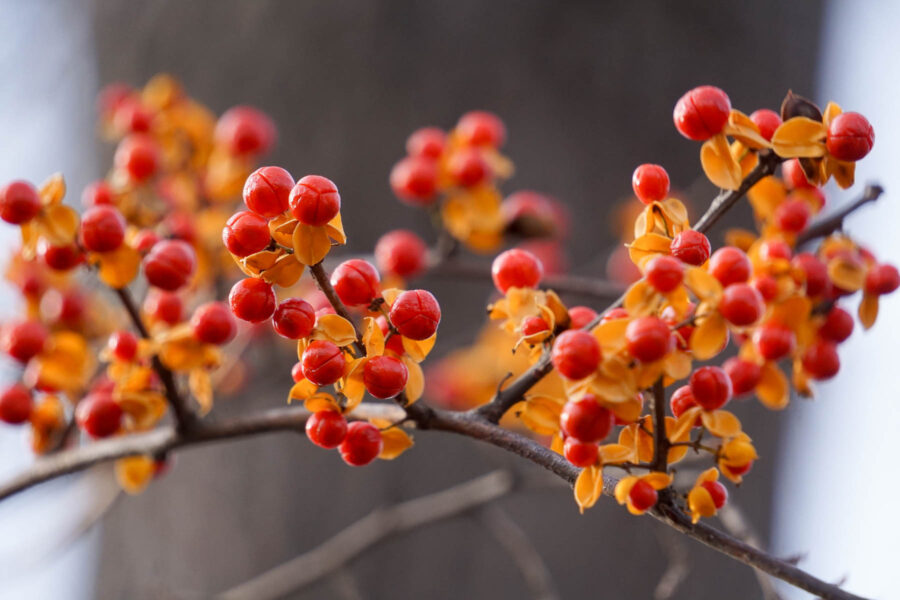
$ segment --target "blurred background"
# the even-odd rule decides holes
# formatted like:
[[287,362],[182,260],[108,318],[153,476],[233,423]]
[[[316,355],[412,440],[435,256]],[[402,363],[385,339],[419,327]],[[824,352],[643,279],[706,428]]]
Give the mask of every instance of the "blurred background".
[[[536,189],[566,201],[574,216],[566,253],[573,272],[599,277],[619,235],[611,211],[630,194],[631,170],[642,162],[661,162],[698,214],[716,191],[701,182],[697,145],[682,138],[671,125],[672,106],[685,90],[705,82],[722,87],[739,109],[777,108],[787,90],[867,114],[878,134],[874,151],[859,167],[856,185],[878,178],[889,191],[883,201],[854,217],[848,230],[868,241],[877,255],[897,260],[900,246],[892,229],[900,220],[894,194],[900,183],[894,164],[900,125],[892,104],[897,85],[884,70],[900,56],[895,28],[900,12],[892,2],[587,2],[237,1],[0,0],[0,182],[18,178],[41,181],[54,171],[65,172],[73,202],[86,183],[105,174],[113,151],[96,140],[94,97],[111,80],[139,86],[157,72],[173,73],[193,96],[219,113],[236,104],[255,104],[279,125],[279,146],[265,161],[299,173],[322,173],[340,185],[350,253],[368,252],[384,231],[405,226],[433,240],[427,216],[395,201],[386,179],[410,132],[423,125],[452,126],[460,114],[475,108],[494,111],[506,121],[516,174],[503,190]],[[402,458],[363,469],[346,469],[336,454],[318,451],[300,435],[279,434],[190,450],[178,456],[173,471],[137,497],[121,497],[107,466],[45,485],[0,504],[0,598],[206,598],[311,549],[374,508],[435,491],[502,466],[530,477],[537,468],[493,448],[442,434],[423,433]],[[884,301],[879,326],[842,347],[843,373],[813,402],[795,401],[785,414],[773,414],[751,401],[735,407],[763,457],[733,498],[763,542],[783,555],[806,554],[801,566],[830,581],[845,577],[851,592],[887,598],[893,591],[886,563],[900,529],[877,516],[900,490],[878,467],[892,449],[888,432],[877,425],[900,420],[889,377],[900,319],[900,302]],[[540,487],[519,492],[498,502],[540,551],[560,598],[650,598],[675,554],[690,570],[673,598],[760,598],[753,571],[689,540],[677,540],[650,518],[633,518],[607,498],[582,517],[565,487]],[[528,590],[515,564],[470,514],[389,539],[292,598],[523,598]],[[488,283],[425,282],[447,308],[435,357],[472,341],[483,322]],[[262,352],[250,357],[254,392],[222,400],[215,412],[225,415],[284,403],[293,355]],[[26,466],[31,456],[18,430],[2,427],[0,475],[8,476]],[[15,313],[15,295],[2,291],[0,317]],[[730,215],[732,225],[750,217],[747,205]],[[1,228],[5,248],[15,243],[12,228]],[[830,203],[851,197],[829,188]],[[711,236],[719,244],[725,224]],[[784,597],[808,596],[782,589]]]

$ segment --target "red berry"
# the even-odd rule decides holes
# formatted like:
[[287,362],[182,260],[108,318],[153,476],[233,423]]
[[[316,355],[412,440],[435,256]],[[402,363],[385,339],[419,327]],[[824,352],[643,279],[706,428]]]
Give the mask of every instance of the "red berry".
[[302,368],[302,363],[298,361],[298,362],[293,365],[291,372],[292,379],[295,383],[299,383],[305,379]]
[[632,184],[633,190],[638,199],[645,204],[650,204],[655,201],[662,201],[668,196],[670,185],[669,177],[666,171],[662,166],[654,164],[642,164],[635,169],[632,178]]
[[137,355],[138,345],[138,338],[132,333],[128,331],[116,331],[110,337],[108,343],[108,349],[114,355],[116,359],[123,361],[133,361]]
[[85,298],[75,289],[61,291],[54,289],[49,289],[42,296],[39,307],[40,313],[45,322],[52,324],[62,324],[72,328],[80,326],[85,312]]
[[706,481],[701,484],[701,486],[708,491],[712,499],[714,505],[717,510],[722,508],[726,504],[728,497],[728,493],[724,485],[717,481]]
[[378,272],[372,264],[362,259],[352,259],[342,263],[333,271],[330,281],[341,301],[347,306],[367,306],[379,295],[380,279]]
[[[670,400],[670,408],[674,417],[677,419],[687,410],[697,405],[691,389],[689,385],[684,385],[676,390],[673,394]],[[697,422],[695,426],[700,425]]]
[[751,262],[745,253],[739,249],[734,247],[727,246],[717,250],[710,258],[709,269],[710,273],[725,287],[734,283],[741,283],[745,282],[749,279],[752,269]]
[[745,474],[750,471],[753,464],[753,460],[743,465],[738,465],[734,466],[730,465],[721,465],[722,471],[728,473],[733,476],[740,476]]
[[673,257],[687,264],[698,266],[703,265],[709,258],[711,250],[711,246],[708,238],[703,233],[692,230],[685,230],[675,236],[670,245],[670,250]]
[[280,335],[289,339],[297,339],[304,338],[310,335],[315,325],[315,310],[309,302],[299,298],[289,298],[278,304],[273,317],[273,325],[276,332]]
[[328,385],[334,383],[343,376],[346,360],[340,348],[330,341],[324,340],[314,340],[307,346],[302,355],[303,373],[308,380],[319,386]]
[[18,225],[28,222],[36,216],[40,210],[40,199],[36,189],[29,183],[25,181],[13,181],[0,189],[0,218],[9,223]]
[[159,242],[160,240],[159,236],[153,230],[145,229],[138,232],[133,239],[133,247],[142,254],[145,254],[151,250],[155,244]]
[[113,192],[105,180],[98,180],[88,185],[82,192],[81,201],[84,207],[88,208],[99,205],[108,205],[113,204]]
[[181,322],[183,313],[183,305],[182,301],[178,295],[174,293],[151,288],[144,303],[144,311],[150,316],[155,319],[171,325]]
[[394,165],[391,171],[389,179],[391,187],[395,195],[402,200],[414,205],[426,205],[431,204],[437,189],[438,171],[434,161],[423,157],[411,157],[403,159]]
[[696,370],[690,377],[690,388],[696,403],[705,409],[711,411],[719,409],[729,401],[733,393],[732,382],[728,375],[722,368],[714,366],[705,366]]
[[330,449],[338,447],[345,440],[348,430],[348,425],[346,420],[339,412],[330,410],[323,410],[315,413],[309,417],[306,423],[306,433],[311,442],[323,448]]
[[815,380],[826,380],[836,375],[840,368],[840,361],[835,343],[827,340],[820,339],[813,342],[805,351],[802,356],[802,361],[803,367]]
[[401,277],[414,277],[423,271],[427,264],[427,247],[424,241],[412,231],[404,230],[394,230],[382,236],[375,245],[375,259],[379,269],[384,272],[394,274]]
[[594,320],[598,316],[596,311],[586,306],[574,306],[567,311],[570,319],[570,329],[581,329]]
[[446,135],[444,131],[436,127],[426,127],[418,130],[409,136],[406,143],[406,150],[409,155],[415,157],[422,157],[434,160],[439,159],[443,153],[446,142]]
[[629,499],[632,506],[639,511],[645,511],[653,507],[658,502],[658,492],[649,484],[643,480],[637,480],[629,492]]
[[792,250],[789,244],[783,240],[779,239],[769,239],[763,241],[759,247],[759,256],[761,260],[768,262],[776,260],[790,260],[792,256]]
[[271,285],[259,279],[253,278],[246,278],[236,283],[232,288],[229,295],[229,304],[234,315],[240,319],[254,323],[258,323],[269,319],[276,310],[276,298]]
[[761,275],[751,281],[751,285],[757,290],[766,302],[770,302],[777,297],[779,290],[778,282],[775,278],[769,275]]
[[601,323],[619,319],[628,318],[629,315],[627,310],[621,307],[617,307],[609,310],[604,313],[601,319]]
[[629,323],[626,329],[626,340],[629,353],[638,361],[647,363],[661,359],[673,348],[674,340],[668,325],[661,319],[651,316],[637,318]]
[[47,329],[39,321],[19,321],[5,324],[0,335],[0,344],[5,352],[18,361],[24,363],[28,362],[32,357],[43,351],[48,335]]
[[787,356],[793,352],[796,342],[796,338],[794,332],[780,323],[772,322],[762,324],[753,332],[753,341],[759,353],[765,360],[776,361]]
[[5,389],[0,396],[0,421],[10,424],[20,424],[26,422],[30,417],[33,403],[31,393],[26,387],[21,384],[17,383]]
[[718,308],[722,316],[733,325],[741,327],[753,324],[761,317],[765,308],[763,297],[754,287],[744,283],[730,285],[725,289]]
[[613,425],[614,419],[613,413],[598,403],[598,399],[592,395],[587,395],[579,400],[566,402],[560,415],[560,428],[566,436],[585,443],[595,443],[604,439],[609,433]]
[[731,109],[730,100],[725,92],[715,86],[700,86],[689,91],[680,98],[676,104],[673,114],[673,119],[676,127],[683,136],[694,141],[704,141],[721,132],[728,120]]
[[274,166],[266,166],[256,170],[248,177],[243,188],[243,199],[246,206],[252,211],[264,217],[270,218],[282,214],[290,208],[289,198],[295,184],[293,178],[287,170]]
[[336,186],[330,179],[317,175],[307,175],[300,179],[292,189],[289,196],[289,204],[292,215],[302,223],[311,226],[322,226],[326,224],[339,214],[341,203],[340,195]]
[[277,135],[274,123],[266,114],[252,107],[246,106],[236,106],[226,111],[217,122],[214,134],[217,142],[225,147],[233,155],[253,155],[266,153],[274,145]]
[[96,392],[91,392],[79,402],[76,408],[76,419],[80,427],[93,438],[105,438],[114,434],[120,429],[123,413],[122,409],[110,393]]
[[732,357],[723,363],[723,368],[728,375],[731,381],[734,395],[737,396],[753,391],[760,380],[761,376],[761,367],[756,363],[737,357]]
[[524,320],[522,326],[522,334],[525,336],[531,336],[549,330],[549,326],[543,318],[535,316],[531,316]]
[[543,266],[539,259],[533,254],[527,251],[519,249],[512,249],[499,254],[494,260],[492,266],[492,278],[496,287],[500,292],[505,294],[510,287],[527,288],[536,288],[543,276]]
[[803,281],[805,281],[806,295],[812,297],[820,296],[827,291],[829,284],[829,279],[826,265],[814,255],[810,253],[800,253],[795,256],[792,262],[792,266],[803,274]]
[[874,142],[874,129],[864,116],[855,112],[847,112],[838,115],[829,123],[826,141],[827,150],[835,159],[843,161],[858,161],[867,155],[872,149]]
[[232,314],[223,302],[208,302],[198,307],[194,312],[190,321],[195,337],[202,342],[209,344],[222,345],[232,340],[237,333],[237,324]]
[[261,216],[251,211],[242,211],[233,215],[227,222],[222,231],[222,240],[228,251],[238,257],[242,258],[263,250],[270,244],[270,235],[267,220]]
[[813,189],[816,187],[809,182],[798,159],[794,158],[782,163],[782,176],[788,188],[797,189]]
[[124,240],[126,223],[123,216],[116,208],[106,205],[101,205],[88,209],[83,215],[80,226],[81,242],[87,250],[95,252],[106,252],[115,250],[121,246]]
[[584,443],[574,438],[570,437],[565,440],[564,445],[564,456],[570,463],[577,467],[585,468],[596,464],[599,456],[599,446],[595,443]]
[[811,216],[811,210],[807,202],[801,199],[793,199],[789,196],[788,199],[781,203],[776,209],[773,216],[775,225],[783,231],[797,233],[805,229]]
[[458,150],[451,157],[448,164],[448,170],[451,177],[457,184],[463,187],[472,187],[481,183],[492,176],[490,167],[479,150],[472,148]]
[[608,257],[606,265],[606,271],[608,279],[622,284],[629,285],[641,279],[642,275],[641,271],[630,258],[628,250],[625,246],[616,246]]
[[879,264],[869,269],[866,275],[864,287],[865,292],[869,294],[880,295],[889,294],[895,291],[900,285],[900,274],[895,266],[887,264]]
[[645,269],[645,275],[648,282],[652,286],[658,291],[665,294],[674,290],[682,283],[684,273],[684,269],[680,261],[667,255],[657,255],[648,262]]
[[486,111],[470,111],[461,117],[455,129],[455,133],[463,144],[475,146],[489,146],[495,148],[502,147],[506,139],[506,129],[502,120],[494,114]]
[[386,339],[385,348],[393,352],[398,356],[403,355],[405,351],[403,347],[401,335],[395,335],[389,336],[390,328],[388,321],[384,316],[380,316],[375,320]]
[[579,380],[591,375],[598,367],[602,358],[601,348],[596,338],[589,332],[582,330],[567,330],[557,337],[553,346],[551,357],[553,365],[562,376],[571,380]]
[[776,129],[782,124],[782,120],[779,114],[769,109],[760,109],[755,111],[748,117],[756,124],[760,131],[761,136],[768,141],[771,141],[773,135]]
[[365,422],[355,421],[348,426],[346,437],[339,447],[342,459],[351,466],[363,466],[368,464],[378,457],[383,448],[383,441],[381,433],[375,426]]
[[154,140],[148,134],[138,133],[129,135],[120,142],[115,152],[114,161],[116,168],[125,173],[134,181],[140,183],[144,182],[156,174],[159,168],[161,160],[159,148]]
[[46,238],[39,238],[37,249],[39,255],[47,265],[51,269],[59,271],[68,271],[80,264],[83,260],[83,256],[77,246],[73,244],[56,246],[50,244]]
[[164,219],[162,225],[170,234],[171,238],[184,241],[193,245],[197,240],[197,234],[196,219],[194,215],[186,212],[179,211],[168,214]]
[[122,132],[133,133],[145,133],[149,131],[153,117],[153,115],[148,108],[144,106],[138,98],[128,98],[118,104],[114,112],[113,118],[116,129]]
[[850,337],[854,327],[854,321],[852,316],[846,311],[838,307],[833,307],[827,314],[824,321],[819,330],[819,335],[825,339],[839,343],[844,341]]
[[142,261],[145,276],[150,284],[158,288],[168,291],[175,291],[188,283],[196,268],[196,255],[194,249],[187,243],[181,240],[163,240],[154,245]]
[[398,295],[391,307],[389,315],[390,321],[399,332],[403,336],[413,340],[425,340],[435,334],[441,319],[441,310],[436,298],[426,290],[409,290]]
[[364,366],[363,380],[367,390],[374,398],[385,399],[396,397],[405,388],[408,377],[408,370],[405,364],[397,358],[386,356],[376,356],[368,359]]

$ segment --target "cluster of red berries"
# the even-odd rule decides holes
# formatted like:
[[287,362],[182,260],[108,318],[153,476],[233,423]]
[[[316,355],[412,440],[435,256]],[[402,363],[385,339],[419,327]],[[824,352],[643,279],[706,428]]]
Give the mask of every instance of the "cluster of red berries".
[[336,411],[324,410],[312,414],[306,422],[306,433],[308,437],[315,445],[327,449],[338,448],[342,458],[349,466],[364,466],[376,459],[383,449],[384,443],[380,430],[370,423],[359,421],[347,422],[343,415]]

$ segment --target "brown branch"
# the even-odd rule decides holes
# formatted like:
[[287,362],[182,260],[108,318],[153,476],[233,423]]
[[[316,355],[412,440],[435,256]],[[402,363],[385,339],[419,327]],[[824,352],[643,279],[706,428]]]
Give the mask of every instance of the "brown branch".
[[849,215],[867,203],[875,201],[883,194],[884,190],[879,184],[866,185],[862,195],[858,199],[823,217],[812,224],[797,236],[796,244],[798,247],[812,240],[827,236],[843,228],[844,219]]
[[690,573],[689,555],[683,539],[677,532],[671,529],[658,529],[656,532],[661,546],[666,556],[668,563],[654,590],[653,600],[668,600],[673,597],[678,588]]
[[357,339],[354,344],[359,356],[365,356],[365,347],[360,341],[361,335],[355,321],[338,296],[332,285],[321,261],[310,267],[310,271],[314,278],[317,285],[329,301],[337,314],[347,320],[353,325]]
[[651,398],[653,414],[654,454],[652,465],[652,470],[664,472],[668,470],[668,461],[669,441],[667,436],[665,418],[665,390],[662,376],[653,385]]
[[776,167],[784,160],[771,151],[761,151],[759,155],[759,161],[756,167],[745,177],[737,190],[724,191],[715,198],[706,212],[695,224],[694,229],[704,233],[717,223],[728,210],[735,204],[758,182],[765,177],[774,174]]
[[[718,512],[719,519],[726,531],[735,537],[756,548],[763,548],[759,538],[751,528],[744,514],[733,502],[729,501]],[[772,578],[767,574],[759,569],[754,568],[754,572],[765,600],[780,600]]]

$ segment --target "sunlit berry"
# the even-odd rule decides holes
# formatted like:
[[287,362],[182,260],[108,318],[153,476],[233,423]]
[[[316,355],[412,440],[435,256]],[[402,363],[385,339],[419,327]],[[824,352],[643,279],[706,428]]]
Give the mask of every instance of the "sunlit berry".
[[608,310],[604,312],[601,319],[601,323],[605,323],[610,321],[615,320],[626,318],[630,315],[627,310],[621,307],[617,307]]
[[315,325],[315,310],[310,303],[300,298],[287,298],[278,305],[273,316],[273,325],[276,332],[283,337],[290,339],[297,339],[304,338],[310,335]]
[[406,230],[394,230],[382,236],[376,244],[374,253],[377,266],[382,272],[394,274],[400,277],[414,277],[419,274],[425,269],[427,262],[427,247],[424,241],[412,231]]
[[773,301],[777,296],[779,292],[779,288],[777,280],[773,277],[769,275],[760,275],[749,282],[760,294],[764,301],[769,302]]
[[111,334],[108,343],[108,349],[117,360],[124,361],[133,361],[137,355],[138,345],[138,338],[132,332],[121,330]]
[[395,397],[405,388],[408,377],[408,370],[405,364],[399,359],[388,356],[376,356],[368,359],[364,366],[363,379],[366,389],[374,398],[387,399]]
[[425,340],[435,334],[441,319],[441,310],[436,298],[426,290],[409,290],[398,295],[391,307],[389,315],[390,321],[402,336],[415,340]]
[[642,164],[635,169],[632,178],[632,187],[635,194],[639,200],[645,204],[650,204],[655,201],[662,201],[668,196],[670,185],[669,177],[666,171],[662,166],[654,164]]
[[49,241],[45,238],[40,238],[38,242],[37,249],[38,254],[49,268],[58,271],[68,271],[82,263],[84,259],[83,254],[75,244],[59,245],[51,245]]
[[0,344],[4,352],[20,362],[25,363],[43,350],[48,336],[47,329],[38,321],[29,320],[23,321],[6,323],[0,332]]
[[108,183],[103,180],[98,180],[86,186],[82,193],[81,198],[82,205],[87,208],[99,205],[105,205],[113,204],[113,193]]
[[394,353],[399,356],[405,352],[402,341],[403,339],[402,335],[390,335],[391,329],[390,325],[387,319],[382,315],[375,320],[385,338],[385,349]]
[[817,380],[825,380],[835,376],[839,372],[840,366],[840,361],[835,342],[819,339],[815,341],[804,351],[801,359],[804,370],[812,377]]
[[291,370],[291,374],[292,380],[296,383],[298,383],[306,379],[305,378],[302,368],[302,362],[297,361],[293,366]]
[[378,296],[380,287],[380,279],[377,269],[370,263],[361,259],[352,259],[342,263],[333,271],[330,281],[341,301],[348,306],[367,306]]
[[661,359],[673,348],[674,340],[668,325],[660,318],[649,316],[635,319],[628,324],[625,334],[628,352],[638,361],[647,363]]
[[733,325],[741,327],[753,324],[761,317],[765,308],[764,301],[761,295],[755,288],[748,284],[741,283],[728,286],[724,291],[718,307],[722,316]]
[[865,293],[879,295],[889,294],[895,291],[900,285],[900,274],[895,266],[888,264],[878,264],[867,271],[864,286]]
[[136,233],[133,239],[133,246],[139,253],[144,254],[148,253],[152,249],[154,245],[160,241],[160,238],[155,231],[148,229],[143,229]]
[[581,329],[594,320],[598,315],[596,311],[586,306],[575,306],[568,309],[568,313],[570,321],[569,327],[572,329]]
[[674,417],[677,419],[687,410],[697,405],[689,384],[680,387],[675,391],[670,399],[670,408]]
[[233,313],[237,318],[254,323],[258,323],[269,319],[276,310],[276,298],[271,285],[260,279],[254,278],[245,278],[235,284],[232,288],[229,295],[229,304]]
[[719,409],[729,401],[733,393],[732,383],[730,377],[722,368],[714,366],[705,366],[694,371],[690,378],[690,388],[696,403],[705,409],[711,411]]
[[439,159],[443,153],[446,142],[446,133],[438,127],[426,127],[417,130],[410,135],[406,143],[406,149],[409,156],[427,158],[433,160]]
[[328,410],[324,410],[313,413],[307,420],[305,429],[307,436],[311,442],[320,447],[330,449],[338,447],[345,440],[348,430],[348,425],[346,420],[342,414],[336,411]]
[[438,170],[434,161],[423,157],[410,156],[403,159],[394,165],[389,176],[390,185],[395,195],[402,200],[413,205],[428,205],[433,201],[437,188]]
[[811,216],[811,210],[807,202],[801,199],[797,198],[788,197],[788,199],[781,203],[775,210],[773,217],[775,224],[780,230],[793,233],[797,233],[805,229]]
[[717,510],[722,508],[727,503],[728,495],[727,489],[725,488],[723,484],[718,481],[706,481],[701,484],[701,486],[708,491],[712,499],[714,505]]
[[5,389],[0,395],[0,420],[8,424],[20,424],[26,422],[31,414],[33,403],[31,393],[24,385],[17,383]]
[[487,146],[495,148],[502,147],[506,140],[506,128],[502,120],[494,114],[486,111],[470,111],[461,117],[455,129],[455,133],[463,144],[475,146]]
[[332,342],[325,340],[314,340],[307,346],[302,355],[303,373],[307,379],[319,386],[332,384],[342,377],[346,362],[345,356],[340,348]]
[[815,297],[823,294],[827,291],[829,284],[829,279],[827,271],[827,266],[821,260],[811,253],[801,253],[796,255],[792,261],[792,266],[803,274],[803,279],[797,283],[805,283],[806,296]]
[[598,442],[604,439],[609,433],[613,425],[614,417],[612,412],[598,403],[598,399],[592,395],[587,395],[576,401],[568,401],[564,406],[560,414],[560,428],[568,438],[573,438],[581,442]]
[[132,97],[120,102],[114,111],[113,120],[115,128],[119,131],[129,133],[145,133],[149,131],[153,117],[153,113],[137,98]]
[[854,326],[854,322],[853,318],[846,310],[835,306],[826,314],[825,319],[818,331],[819,335],[825,339],[839,343],[844,341],[849,338],[852,333]]
[[10,183],[0,188],[0,218],[9,223],[17,225],[25,223],[34,218],[40,210],[40,199],[36,189],[28,182],[19,180]]
[[116,208],[106,205],[101,205],[89,209],[83,214],[80,226],[80,236],[82,245],[89,251],[98,252],[106,252],[118,249],[124,241],[126,224],[123,216]]
[[169,325],[174,325],[182,321],[183,313],[183,303],[180,297],[174,293],[156,289],[151,289],[148,293],[143,306],[145,312],[154,319],[165,323]]
[[500,292],[505,294],[510,287],[525,288],[536,288],[543,277],[543,265],[535,255],[527,251],[514,248],[497,255],[492,264],[492,278],[496,287]]
[[749,115],[749,118],[756,124],[760,131],[760,135],[768,141],[771,141],[773,135],[776,129],[782,124],[782,120],[779,114],[769,109],[758,109]]
[[796,344],[796,338],[794,332],[789,328],[777,322],[768,322],[761,325],[754,331],[752,339],[759,353],[765,360],[776,361],[787,356],[793,352]]
[[341,199],[336,185],[328,178],[317,175],[307,175],[300,179],[291,190],[289,197],[289,204],[292,215],[302,223],[311,226],[323,226],[333,219],[339,213],[341,205]]
[[383,440],[381,432],[374,426],[369,423],[358,421],[349,424],[345,438],[338,448],[343,460],[350,466],[363,466],[372,462],[381,452],[383,448]]
[[562,376],[571,380],[579,380],[591,375],[599,366],[602,356],[601,350],[598,340],[589,332],[582,330],[567,330],[557,337],[553,346],[551,357],[553,365]]
[[783,240],[774,238],[762,241],[759,246],[759,258],[765,262],[769,262],[777,260],[790,260],[792,256],[793,252],[789,244]]
[[290,173],[281,167],[273,166],[264,166],[251,173],[245,182],[242,193],[245,205],[252,211],[264,217],[270,218],[282,214],[290,208],[289,198],[295,183]]
[[198,238],[197,229],[197,221],[195,215],[182,211],[171,212],[164,217],[162,224],[163,229],[168,232],[169,236],[173,239],[180,240],[192,245],[194,245]]
[[222,231],[222,240],[228,251],[238,257],[242,258],[261,251],[270,244],[270,235],[267,220],[261,216],[251,211],[241,211],[231,216]]
[[80,326],[86,310],[86,302],[84,296],[75,288],[64,290],[51,289],[45,292],[41,298],[39,309],[41,316],[46,323],[53,324],[61,324],[71,328],[76,328]]
[[752,271],[752,266],[750,261],[746,254],[738,248],[727,246],[717,250],[710,258],[709,271],[724,287],[736,283],[742,283],[748,280]]
[[123,410],[110,393],[92,392],[80,400],[76,408],[75,414],[78,425],[93,438],[104,438],[115,434],[120,428],[123,415]]
[[648,283],[661,293],[667,293],[676,289],[682,282],[684,273],[684,269],[680,261],[668,255],[657,255],[648,262],[645,269],[645,275]]
[[541,333],[549,330],[549,326],[545,320],[540,317],[532,316],[524,320],[521,329],[523,335],[527,337]]
[[645,511],[655,506],[658,500],[658,492],[647,482],[639,479],[634,484],[629,492],[629,500],[631,505],[639,511]]
[[715,86],[699,86],[689,91],[680,98],[676,104],[673,114],[674,123],[679,132],[686,138],[697,141],[704,141],[721,132],[728,120],[731,109],[730,99],[725,92]]
[[479,150],[472,148],[458,150],[451,157],[448,163],[448,170],[451,177],[457,184],[463,187],[472,187],[481,183],[491,177],[491,169]]
[[782,176],[787,186],[793,189],[810,189],[816,187],[809,182],[798,158],[793,158],[785,161],[782,165]]
[[202,342],[217,345],[222,345],[232,340],[237,332],[237,324],[233,315],[223,302],[208,302],[198,307],[194,312],[190,321],[195,337]]
[[138,183],[143,183],[156,174],[160,166],[161,160],[159,146],[148,134],[139,133],[129,135],[120,142],[115,152],[114,161],[116,168],[127,174],[130,179]]
[[732,357],[725,361],[723,368],[728,375],[731,381],[734,395],[737,396],[753,391],[760,380],[761,376],[761,367],[754,362],[737,357]]
[[874,129],[864,116],[855,112],[845,112],[834,117],[829,124],[827,133],[826,144],[829,153],[835,158],[842,161],[858,161],[867,155],[872,149],[874,142]]
[[144,257],[142,262],[145,276],[150,284],[158,288],[168,291],[175,291],[188,283],[193,275],[196,268],[196,255],[194,249],[186,242],[179,240],[162,240],[153,246],[150,252]]
[[708,238],[703,233],[692,230],[685,230],[675,236],[670,245],[670,251],[673,257],[687,264],[698,266],[703,265],[709,258],[711,250],[711,246]]
[[599,448],[597,444],[592,442],[584,443],[572,437],[568,437],[564,443],[564,456],[571,464],[577,467],[584,468],[594,465],[597,461],[599,456]]
[[216,142],[224,146],[232,155],[252,155],[263,154],[269,151],[274,144],[277,137],[275,125],[266,114],[250,106],[236,106],[226,111],[219,119],[216,125],[214,135]]

